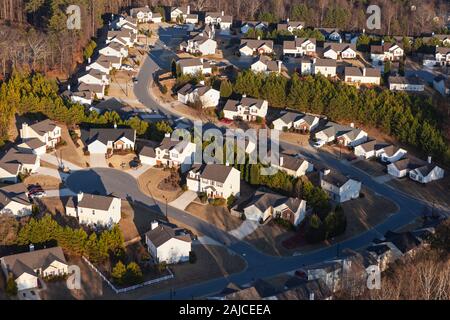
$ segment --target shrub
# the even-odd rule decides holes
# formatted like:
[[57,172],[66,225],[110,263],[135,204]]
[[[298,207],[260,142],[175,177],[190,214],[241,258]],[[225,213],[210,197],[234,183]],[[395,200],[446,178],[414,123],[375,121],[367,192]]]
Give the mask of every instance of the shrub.
[[203,192],[200,192],[198,195],[199,198],[202,203],[206,203],[208,199],[207,194]]
[[194,251],[191,251],[189,254],[189,263],[194,264],[196,263],[197,259],[197,257]]
[[231,208],[234,203],[235,203],[236,199],[236,198],[233,194],[231,195],[227,198],[227,207],[230,208]]
[[247,219],[245,214],[243,213],[242,213],[240,218],[241,218],[242,221],[245,221]]
[[8,278],[6,286],[6,293],[7,295],[13,297],[11,296],[16,296],[18,292],[17,284],[16,283],[13,276],[11,274]]
[[215,198],[210,200],[210,204],[214,206],[224,206],[226,202],[226,200],[222,198]]
[[161,92],[162,94],[166,94],[168,91],[168,89],[166,85],[162,85],[164,86],[161,86]]

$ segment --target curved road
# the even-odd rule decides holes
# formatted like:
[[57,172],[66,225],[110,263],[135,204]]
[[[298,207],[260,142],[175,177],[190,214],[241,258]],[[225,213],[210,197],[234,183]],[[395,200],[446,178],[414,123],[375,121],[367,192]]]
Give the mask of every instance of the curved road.
[[[306,157],[320,162],[331,168],[360,179],[364,185],[376,193],[396,203],[399,209],[397,213],[392,215],[374,228],[368,231],[335,245],[302,255],[290,257],[274,257],[263,254],[247,243],[239,240],[214,226],[192,216],[183,211],[169,207],[168,215],[200,231],[204,234],[222,243],[226,243],[229,248],[244,257],[248,265],[247,269],[240,273],[176,290],[176,299],[187,299],[209,295],[221,291],[230,281],[242,285],[255,279],[267,277],[294,270],[303,266],[318,263],[336,258],[339,254],[338,250],[346,248],[357,250],[368,246],[374,238],[382,237],[387,230],[396,230],[410,223],[430,207],[427,203],[407,195],[389,186],[376,182],[371,176],[343,161],[338,160],[328,154],[280,141],[281,148],[294,150],[301,153]],[[145,60],[138,76],[138,83],[134,86],[135,94],[139,101],[149,108],[176,120],[179,116],[174,110],[168,109],[158,103],[151,95],[149,89],[153,79],[153,74],[159,70],[160,66],[165,69],[170,69],[171,52],[164,48],[164,44],[158,44]],[[116,181],[126,182],[125,194],[154,208],[158,208],[159,212],[163,212],[162,208],[166,205],[142,194],[137,187],[136,182],[131,178],[125,178],[123,172],[120,181],[116,173],[112,174],[110,169],[95,170],[107,185],[111,184],[110,191],[119,192],[117,188],[123,188],[125,184],[117,185]],[[151,299],[171,299],[170,293],[164,293],[146,298]],[[81,180],[85,184],[89,176],[87,176]],[[187,123],[191,123],[189,119],[183,119]]]

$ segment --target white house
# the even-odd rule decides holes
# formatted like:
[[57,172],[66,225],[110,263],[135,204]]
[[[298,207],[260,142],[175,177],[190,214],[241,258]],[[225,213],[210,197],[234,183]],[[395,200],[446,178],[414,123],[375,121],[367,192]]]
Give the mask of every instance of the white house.
[[83,83],[88,84],[101,85],[105,86],[109,85],[109,75],[98,70],[92,69],[78,78],[78,82],[79,84]]
[[280,117],[272,122],[273,128],[275,130],[283,131],[293,129],[296,131],[305,132],[309,132],[313,130],[318,126],[319,122],[319,118],[315,116],[307,114],[298,113],[292,112],[286,112]]
[[283,44],[283,55],[286,56],[294,56],[294,57],[307,55],[311,56],[315,54],[316,50],[316,39],[312,38],[298,38],[296,36],[294,41],[284,41]]
[[46,143],[37,138],[33,138],[31,139],[27,139],[17,145],[17,150],[22,153],[32,153],[38,156],[41,156],[47,152],[47,148]]
[[110,72],[113,68],[111,64],[111,61],[107,59],[102,59],[101,57],[104,57],[106,56],[102,56],[98,59],[94,62],[89,64],[86,68],[87,72],[88,71],[92,69],[97,70],[101,72],[106,74],[110,74]]
[[290,21],[290,19],[287,19],[285,23],[278,23],[277,26],[277,30],[280,31],[288,31],[291,33],[292,33],[297,30],[301,30],[304,28],[305,24],[304,22],[300,21]]
[[404,157],[407,153],[407,151],[403,149],[393,145],[390,145],[384,148],[379,156],[382,162],[389,163],[395,162],[399,160]]
[[160,166],[173,167],[180,167],[182,172],[186,172],[191,166],[193,162],[193,158],[195,154],[196,146],[195,144],[187,140],[173,140],[168,134],[162,141],[160,145],[155,148],[155,159],[156,165]]
[[262,55],[261,56],[255,57],[254,61],[251,65],[251,70],[254,72],[260,72],[268,74],[270,73],[274,73],[281,74],[281,73],[283,69],[283,65],[282,61],[276,61],[270,60],[272,59],[266,56]]
[[450,65],[450,48],[448,47],[436,47],[435,52],[435,58],[437,63],[442,66],[449,65]]
[[173,22],[177,22],[177,19],[182,22],[185,22],[187,17],[191,14],[191,9],[189,4],[188,6],[184,7],[174,7],[172,8],[170,13],[171,21]]
[[261,31],[269,29],[268,28],[268,23],[263,21],[246,21],[241,24],[240,31],[243,34],[245,34],[251,30],[261,30]]
[[84,138],[85,144],[89,153],[94,154],[106,154],[114,150],[134,150],[135,146],[136,136],[136,131],[132,129],[126,128],[93,128],[88,131],[88,136]]
[[265,119],[268,109],[268,101],[264,100],[249,98],[244,95],[243,96],[240,101],[229,99],[226,103],[223,110],[225,118],[233,120],[236,119],[241,119],[245,121],[255,121],[259,118]]
[[409,157],[406,157],[401,159],[394,162],[389,163],[387,166],[387,170],[388,174],[397,178],[401,178],[407,176],[410,171],[419,167],[419,164],[413,162]]
[[233,21],[233,17],[229,15],[225,15],[223,10],[220,12],[206,12],[205,15],[205,24],[207,25],[211,25],[218,26],[221,34],[229,34],[230,32]]
[[336,70],[337,66],[336,64],[336,60],[328,59],[320,59],[318,58],[313,60],[314,61],[312,66],[313,74],[316,75],[321,74],[326,77],[335,77],[336,75]]
[[123,30],[115,31],[108,31],[107,36],[106,44],[109,44],[113,42],[116,42],[123,46],[133,47],[134,45],[137,41],[137,36],[132,30],[122,29]]
[[205,24],[208,25],[219,25],[220,22],[222,17],[225,16],[224,11],[220,11],[222,12],[206,12],[205,15]]
[[174,264],[189,261],[189,258],[191,250],[191,245],[192,241],[190,236],[183,230],[174,226],[172,226],[154,221],[151,224],[151,230],[145,234],[145,242],[149,252],[155,261],[158,263],[164,262],[168,264]]
[[326,169],[321,172],[320,181],[322,189],[328,193],[331,199],[339,203],[343,203],[352,199],[356,199],[359,197],[361,188],[361,182],[357,180],[343,175],[337,172],[332,172],[328,169]]
[[360,84],[369,85],[380,85],[381,77],[380,71],[375,68],[370,68],[362,67],[364,68],[354,67],[345,67],[344,72],[344,80],[346,83],[360,85]]
[[358,128],[354,128],[353,123],[351,126],[341,125],[330,121],[319,131],[315,133],[315,138],[318,140],[325,141],[323,142],[328,143],[336,141],[341,144],[345,146],[355,147],[360,144],[366,142],[368,138],[368,134],[364,131]]
[[450,78],[446,78],[442,76],[436,76],[433,81],[433,85],[434,89],[438,91],[442,96],[450,96]]
[[238,206],[242,208],[241,210],[236,207],[236,210],[242,211],[247,219],[254,221],[265,221],[269,218],[280,218],[289,222],[296,227],[304,220],[306,213],[306,201],[298,198],[292,198],[284,196],[263,189],[259,189],[255,194],[242,204]]
[[404,57],[404,51],[398,44],[388,43],[384,43],[384,41],[383,40],[381,45],[372,45],[370,48],[370,54],[371,60],[375,62],[382,61],[397,61]]
[[179,67],[182,74],[187,74],[194,75],[198,73],[205,74],[211,74],[212,72],[212,68],[210,63],[206,61],[202,58],[188,58],[184,59],[181,59],[177,61],[177,63]]
[[122,29],[133,32],[135,34],[139,33],[138,32],[138,23],[140,22],[137,18],[133,17],[127,17],[119,16],[119,20],[112,23],[116,26],[112,29]]
[[375,157],[380,157],[386,147],[390,146],[389,144],[375,140],[370,140],[370,141],[363,143],[359,145],[354,148],[354,154],[358,157],[364,158],[365,159],[369,159]]
[[70,97],[71,102],[76,103],[87,106],[91,106],[94,101],[95,97],[95,93],[94,93],[90,91],[76,91],[74,92],[70,92],[69,95],[70,93],[69,99]]
[[45,143],[48,148],[54,148],[61,139],[62,129],[53,121],[48,119],[30,125],[26,123],[22,123],[22,127],[20,130],[20,136],[23,141],[36,138]]
[[336,28],[319,28],[315,30],[317,30],[323,34],[326,40],[331,41],[337,42],[341,43],[343,40],[340,30]]
[[306,276],[308,281],[319,280],[323,281],[324,284],[328,287],[331,292],[336,292],[341,286],[343,266],[340,261],[325,261],[325,262],[306,267]]
[[220,97],[220,91],[204,85],[202,82],[198,85],[193,85],[189,83],[183,86],[177,93],[178,97],[178,101],[184,104],[194,104],[197,102],[201,103],[201,108],[217,107],[219,103]]
[[314,59],[308,58],[302,58],[300,61],[300,70],[302,75],[309,75],[314,74]]
[[111,42],[109,45],[99,50],[99,54],[105,56],[111,56],[124,58],[128,57],[129,52],[127,47],[123,46],[120,44],[116,42]]
[[339,58],[346,59],[355,59],[357,55],[356,46],[357,45],[351,44],[343,43],[325,42],[324,47],[323,56],[326,58],[333,59],[335,60]]
[[147,23],[152,21],[152,17],[153,15],[151,10],[148,5],[143,7],[133,8],[130,11],[130,13],[131,17],[135,18],[140,23]]
[[239,197],[240,193],[240,171],[230,166],[217,164],[207,164],[205,165],[195,165],[189,172],[187,177],[186,177],[188,189],[197,192],[205,192],[209,198],[227,198],[232,195]]
[[217,47],[217,42],[202,33],[200,33],[193,38],[188,40],[180,44],[180,49],[192,54],[211,55],[215,55]]
[[32,204],[28,196],[28,192],[26,186],[20,182],[15,184],[6,186],[0,189],[0,214],[10,214],[17,217],[21,217],[28,216],[32,214]]
[[91,194],[79,193],[76,197],[70,198],[66,205],[66,214],[69,216],[76,217],[81,224],[110,227],[114,224],[119,223],[121,216],[121,199],[115,197],[95,195]]
[[154,148],[147,146],[143,146],[139,152],[139,159],[141,162],[143,164],[151,166],[155,166],[157,164],[156,159],[156,153]]
[[409,172],[409,177],[413,180],[424,184],[437,180],[442,179],[444,176],[444,169],[443,169],[435,164],[431,163],[431,158],[429,158],[428,163],[424,165],[414,169]]
[[272,167],[282,171],[294,177],[301,177],[314,170],[313,164],[309,162],[305,159],[285,154],[279,154],[279,164],[272,164]]
[[239,51],[242,57],[243,56],[250,57],[250,56],[263,54],[271,54],[273,51],[273,41],[271,40],[262,40],[258,39],[241,39],[241,44],[239,48]]
[[[80,98],[75,100],[77,100],[81,103],[82,101],[87,103],[89,99],[103,99],[105,95],[105,91],[106,85],[102,84],[90,84],[86,83],[82,82],[84,83],[80,83],[77,90],[78,90],[76,96]],[[81,94],[84,92],[86,94]]]
[[68,265],[61,247],[48,248],[34,251],[34,246],[30,244],[30,252],[11,255],[0,258],[0,263],[6,279],[12,276],[16,283],[18,291],[33,289],[39,288],[38,278],[42,278],[56,276],[60,276],[68,274]]
[[17,182],[17,180],[19,173],[26,174],[31,174],[36,172],[40,167],[40,157],[32,152],[32,150],[27,150],[27,152],[22,152],[15,148],[10,148],[6,153],[0,160],[0,180],[12,182]]
[[419,92],[423,92],[425,89],[425,84],[423,80],[418,77],[408,77],[394,76],[390,76],[389,79],[389,89],[392,91],[400,91]]

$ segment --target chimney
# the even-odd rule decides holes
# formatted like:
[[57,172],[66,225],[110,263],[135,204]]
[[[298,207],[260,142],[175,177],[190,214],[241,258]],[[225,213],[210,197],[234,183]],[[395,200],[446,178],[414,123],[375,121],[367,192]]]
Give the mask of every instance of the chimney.
[[282,61],[279,60],[278,63],[278,72],[281,73],[282,65]]
[[313,292],[312,291],[309,295],[309,300],[312,300],[310,301],[315,300],[315,296]]
[[247,95],[245,94],[243,94],[242,97],[243,98],[247,97]]
[[204,59],[202,58],[200,58],[200,62],[203,64],[204,63]]
[[224,11],[222,9],[221,14],[223,17],[224,15]]
[[381,44],[383,47],[384,43],[384,39],[381,40]]
[[295,34],[294,39],[297,39],[297,35],[296,36]]
[[350,127],[355,128],[355,126],[353,122],[351,124],[350,122]]
[[428,164],[431,164],[432,162],[432,157],[430,156],[428,156],[427,161]]
[[91,64],[91,57],[89,57],[88,60],[88,64]]
[[71,87],[70,83],[67,87],[67,89],[70,93],[71,91]]
[[77,201],[80,202],[82,200],[84,195],[83,192],[79,192],[77,195]]
[[329,169],[323,169],[322,172],[323,177],[324,176],[330,174],[331,172],[331,170]]
[[171,136],[171,134],[169,133],[165,133],[165,137],[168,138],[172,137]]
[[190,5],[188,5],[187,8],[187,14],[190,14]]
[[289,23],[290,19],[288,18],[287,17],[286,22]]
[[284,157],[280,157],[280,166],[282,167],[284,163]]
[[200,86],[201,85],[205,85],[205,81],[204,80],[200,80],[202,81],[199,81]]
[[151,230],[152,230],[156,229],[159,225],[158,221],[155,220],[151,222]]
[[29,246],[29,251],[32,252],[34,251],[34,246],[35,245],[31,244]]
[[117,129],[117,123],[114,123],[114,129]]
[[230,165],[230,164],[227,160],[226,165],[228,168]]
[[257,38],[259,40],[261,40],[261,36],[259,34]]
[[367,68],[363,67],[362,72],[362,73],[365,78],[366,74],[366,69]]

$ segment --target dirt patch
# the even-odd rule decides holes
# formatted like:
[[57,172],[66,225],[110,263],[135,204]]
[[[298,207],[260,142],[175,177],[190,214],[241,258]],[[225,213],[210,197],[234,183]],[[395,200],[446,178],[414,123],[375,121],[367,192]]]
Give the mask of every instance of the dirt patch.
[[130,165],[135,158],[137,154],[131,153],[123,155],[118,155],[116,154],[107,160],[109,166],[117,169],[128,170],[130,170]]
[[34,175],[27,177],[24,182],[27,186],[36,184],[40,184],[43,189],[46,190],[53,190],[61,188],[62,186],[61,180],[54,177],[43,175]]
[[353,163],[353,167],[354,166],[368,174],[374,177],[377,177],[382,176],[387,174],[386,171],[386,166],[382,164],[376,160],[360,160],[358,161]]
[[155,168],[151,168],[140,176],[138,180],[138,184],[142,192],[143,192],[149,196],[159,200],[165,200],[165,197],[169,203],[174,200],[180,196],[182,192],[181,187],[174,188],[171,190],[162,190],[158,188],[159,185],[162,181],[170,176],[170,170],[166,170]]
[[261,251],[267,254],[277,256],[283,256],[292,255],[294,251],[288,249],[282,245],[283,241],[295,235],[295,233],[284,228],[278,225],[272,221],[271,221],[264,225],[260,226],[252,233],[246,237],[244,239]]
[[450,207],[450,198],[449,194],[450,186],[450,176],[446,175],[443,179],[431,182],[427,184],[421,184],[412,180],[408,178],[402,179],[395,179],[388,182],[388,184],[399,190],[404,192],[410,195],[415,198],[421,199],[433,203],[437,206],[442,206],[446,208]]
[[225,231],[229,231],[233,230],[237,228],[242,224],[242,220],[238,218],[231,215],[227,208],[219,206],[214,206],[207,204],[205,205],[193,202],[185,210],[190,213],[194,216],[214,225],[220,229]]
[[71,137],[68,130],[67,126],[63,125],[60,125],[62,129],[62,140],[66,142],[66,145],[60,147],[55,152],[57,157],[70,162],[80,167],[85,168],[89,160],[84,154],[83,149],[83,145],[79,139],[78,142],[79,146],[76,146]]
[[307,134],[303,134],[291,132],[281,132],[280,135],[280,139],[289,143],[300,146],[304,146],[305,147],[309,145],[309,135]]

